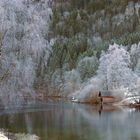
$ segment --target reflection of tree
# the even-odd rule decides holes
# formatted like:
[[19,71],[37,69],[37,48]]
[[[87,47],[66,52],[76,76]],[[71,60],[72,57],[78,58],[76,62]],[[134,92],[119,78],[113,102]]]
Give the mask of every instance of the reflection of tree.
[[101,104],[99,108],[99,115],[101,115],[103,109],[103,105]]

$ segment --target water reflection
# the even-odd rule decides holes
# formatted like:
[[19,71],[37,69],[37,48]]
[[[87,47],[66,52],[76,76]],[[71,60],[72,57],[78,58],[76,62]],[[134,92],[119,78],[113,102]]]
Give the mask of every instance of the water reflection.
[[0,115],[0,128],[6,132],[8,132],[10,138],[12,135],[13,140],[17,140],[17,134],[19,137],[23,134],[26,134],[26,140],[37,140],[32,138],[34,137],[38,138],[39,136],[41,140],[48,140],[46,139],[53,140],[103,140],[135,140],[140,139],[140,132],[139,134],[140,126],[140,112],[136,112],[135,110],[125,108],[123,109],[106,106],[101,107],[101,106],[94,107],[89,105],[77,104],[68,104],[60,102],[52,105],[48,104],[45,108],[39,109],[26,110],[17,112],[4,113]]

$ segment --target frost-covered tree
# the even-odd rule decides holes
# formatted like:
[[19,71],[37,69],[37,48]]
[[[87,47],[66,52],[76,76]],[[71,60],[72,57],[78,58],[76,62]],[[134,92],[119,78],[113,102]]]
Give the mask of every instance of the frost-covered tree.
[[108,89],[107,80],[107,68],[109,61],[108,63],[109,59],[109,54],[107,54],[103,51],[99,60],[100,65],[99,66],[97,73],[97,74],[99,78],[100,80],[101,78],[102,84],[101,82],[102,88],[103,89]]
[[116,44],[112,45],[110,45],[107,53],[101,56],[100,60],[100,64],[98,72],[98,76],[102,78],[103,87],[105,84],[106,86],[109,90],[115,89],[119,89],[123,88],[132,87],[134,83],[135,84],[137,76],[134,73],[129,67],[130,67],[130,56],[128,52],[122,47],[124,46],[120,46]]
[[[6,106],[8,102],[9,103],[22,103],[23,96],[27,93],[29,97],[30,96],[34,97],[33,90],[34,84],[38,80],[37,73],[41,73],[42,75],[42,71],[44,71],[46,63],[47,63],[51,48],[49,43],[46,38],[49,29],[50,17],[52,14],[51,10],[48,5],[48,0],[43,1],[45,2],[34,3],[29,1],[23,0],[0,0],[0,39],[0,51],[2,54],[0,60],[0,96],[1,94],[0,100],[2,97],[2,101]],[[42,69],[39,72],[38,68]],[[21,101],[20,99],[21,96]]]

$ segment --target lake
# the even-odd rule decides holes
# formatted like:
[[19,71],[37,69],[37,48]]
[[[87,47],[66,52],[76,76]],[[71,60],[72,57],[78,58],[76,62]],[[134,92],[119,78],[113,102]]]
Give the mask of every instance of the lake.
[[53,102],[47,103],[43,105],[33,107],[22,108],[18,108],[3,110],[0,111],[0,132],[7,136],[12,140],[136,140],[140,139],[140,113],[137,109],[123,108],[119,108],[111,106],[104,106],[101,108],[100,106],[94,107],[96,106],[82,104],[70,103],[62,101]]

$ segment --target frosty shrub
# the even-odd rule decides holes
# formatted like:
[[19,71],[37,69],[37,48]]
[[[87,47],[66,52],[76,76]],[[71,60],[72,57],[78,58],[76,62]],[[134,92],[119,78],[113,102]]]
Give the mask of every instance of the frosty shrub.
[[80,88],[80,86],[81,80],[79,72],[73,69],[72,71],[68,71],[64,73],[64,84],[63,93],[67,94],[67,95],[74,92]]
[[52,81],[53,93],[54,95],[54,91],[56,92],[55,95],[61,95],[65,96],[69,95],[69,94],[74,92],[74,91],[78,90],[80,86],[81,80],[79,72],[73,69],[74,70],[62,72],[63,71],[59,69],[53,73],[51,81]]

